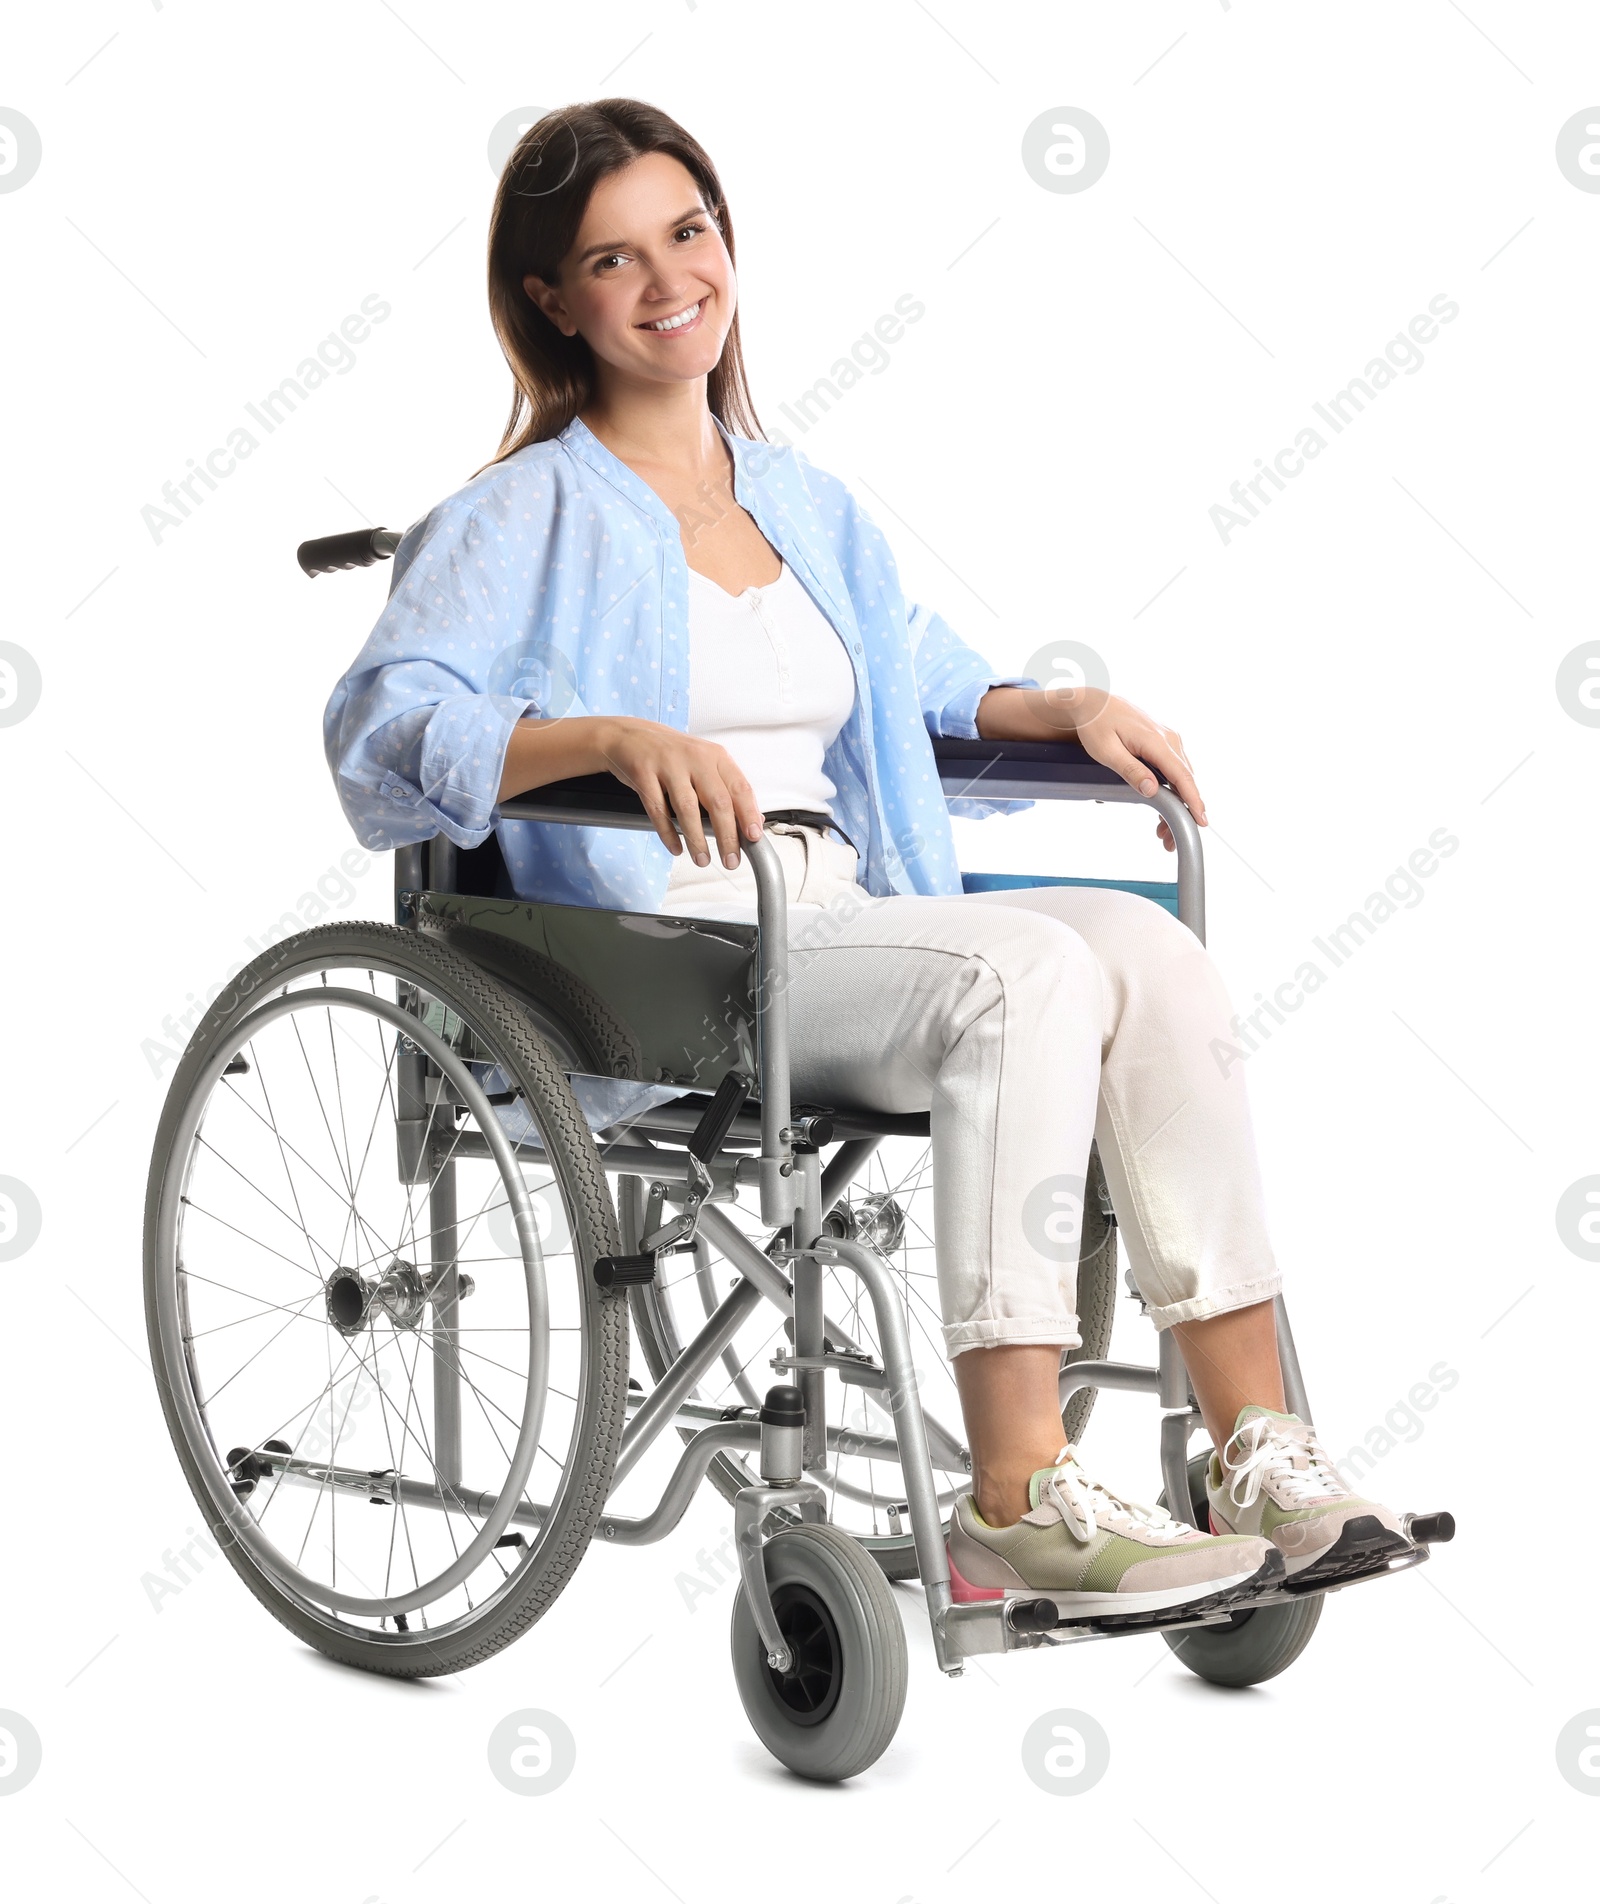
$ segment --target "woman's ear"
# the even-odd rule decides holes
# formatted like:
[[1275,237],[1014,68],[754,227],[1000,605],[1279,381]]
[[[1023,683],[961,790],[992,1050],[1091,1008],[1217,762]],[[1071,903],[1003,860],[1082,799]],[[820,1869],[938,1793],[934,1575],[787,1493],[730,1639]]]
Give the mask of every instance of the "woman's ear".
[[568,314],[559,288],[548,284],[536,275],[529,273],[523,277],[523,289],[540,311],[567,337],[575,336],[578,328]]

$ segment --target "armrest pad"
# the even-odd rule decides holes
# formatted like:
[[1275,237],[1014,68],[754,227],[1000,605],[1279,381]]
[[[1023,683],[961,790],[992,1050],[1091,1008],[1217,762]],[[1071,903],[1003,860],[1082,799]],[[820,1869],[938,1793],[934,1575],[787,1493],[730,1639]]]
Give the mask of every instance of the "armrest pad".
[[610,773],[601,773],[553,782],[530,789],[502,803],[497,810],[501,817],[517,818],[519,806],[535,806],[540,808],[602,813],[644,819],[645,811],[636,793]]
[[1038,742],[1034,741],[940,738],[932,742],[943,790],[948,797],[1013,797],[1036,798],[1067,797],[1100,787],[1127,787],[1115,770],[1093,760],[1077,742]]

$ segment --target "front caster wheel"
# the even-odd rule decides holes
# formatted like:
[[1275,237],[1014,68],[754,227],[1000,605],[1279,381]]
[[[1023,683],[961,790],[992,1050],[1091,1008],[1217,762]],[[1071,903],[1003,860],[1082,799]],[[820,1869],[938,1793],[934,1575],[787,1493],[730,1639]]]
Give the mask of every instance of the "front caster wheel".
[[793,1660],[784,1673],[771,1668],[742,1583],[732,1612],[731,1641],[736,1685],[753,1729],[775,1757],[799,1775],[821,1781],[841,1781],[864,1771],[883,1754],[899,1723],[907,1685],[907,1647],[898,1609],[880,1567],[849,1537],[828,1524],[804,1523],[782,1530],[765,1545],[764,1557],[775,1613]]
[[[1322,1611],[1324,1595],[1314,1594],[1288,1604],[1278,1604],[1239,1611],[1226,1623],[1185,1630],[1164,1630],[1163,1638],[1185,1667],[1209,1683],[1236,1688],[1258,1684],[1282,1672],[1300,1656],[1312,1637]],[[1209,1449],[1189,1461],[1190,1520],[1203,1530],[1210,1523],[1206,1484]]]

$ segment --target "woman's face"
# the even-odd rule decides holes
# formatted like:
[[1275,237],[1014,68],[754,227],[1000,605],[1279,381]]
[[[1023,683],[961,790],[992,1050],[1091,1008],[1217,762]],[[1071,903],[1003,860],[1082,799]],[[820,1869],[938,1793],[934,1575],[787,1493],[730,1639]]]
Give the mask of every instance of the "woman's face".
[[526,292],[565,336],[582,335],[598,362],[633,378],[669,384],[702,378],[716,365],[735,312],[737,289],[731,258],[691,175],[674,157],[654,152],[600,181],[593,190],[572,249],[563,261],[558,286],[530,274],[523,279]]

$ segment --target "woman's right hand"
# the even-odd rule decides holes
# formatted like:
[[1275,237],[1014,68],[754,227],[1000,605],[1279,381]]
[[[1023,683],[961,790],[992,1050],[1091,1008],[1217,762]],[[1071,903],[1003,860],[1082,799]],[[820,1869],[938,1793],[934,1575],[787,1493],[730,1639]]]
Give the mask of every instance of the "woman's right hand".
[[763,815],[748,781],[725,747],[646,719],[620,717],[599,717],[595,739],[603,770],[611,772],[637,793],[662,841],[675,856],[681,849],[678,827],[696,866],[707,866],[710,858],[700,809],[709,817],[722,863],[731,870],[739,864],[741,838],[756,840],[762,833]]

